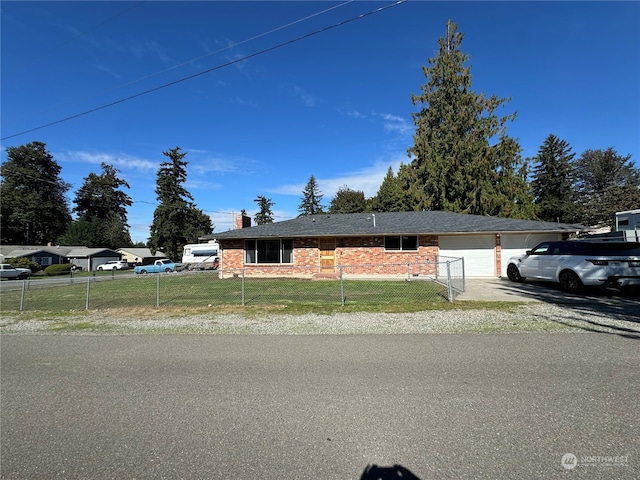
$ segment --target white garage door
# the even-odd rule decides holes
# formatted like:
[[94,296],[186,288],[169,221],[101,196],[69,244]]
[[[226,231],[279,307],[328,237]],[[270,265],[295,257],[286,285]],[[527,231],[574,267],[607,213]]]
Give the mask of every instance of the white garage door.
[[528,233],[530,234],[505,234],[501,236],[501,276],[506,277],[506,272],[508,261],[510,257],[524,254],[526,251],[531,249],[540,243],[546,241],[562,240],[560,234],[545,233],[539,234]]
[[493,277],[497,276],[496,269],[495,246],[495,239],[494,235],[460,235],[456,236],[439,236],[439,247],[440,255],[452,257],[464,257],[465,273],[465,277]]

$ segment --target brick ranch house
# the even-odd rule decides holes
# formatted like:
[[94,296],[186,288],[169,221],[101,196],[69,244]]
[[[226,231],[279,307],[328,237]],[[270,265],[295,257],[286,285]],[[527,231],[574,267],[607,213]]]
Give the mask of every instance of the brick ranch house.
[[308,215],[285,221],[251,227],[249,217],[236,217],[236,229],[200,238],[205,241],[215,238],[220,243],[220,276],[225,277],[235,275],[242,271],[247,275],[297,275],[304,271],[306,275],[336,274],[341,266],[347,266],[351,274],[370,274],[382,273],[384,265],[398,265],[397,273],[406,272],[407,263],[431,265],[440,257],[464,257],[466,277],[498,277],[506,275],[506,261],[510,256],[523,253],[543,241],[566,239],[588,229],[578,225],[471,215],[438,211],[421,212],[393,212]]

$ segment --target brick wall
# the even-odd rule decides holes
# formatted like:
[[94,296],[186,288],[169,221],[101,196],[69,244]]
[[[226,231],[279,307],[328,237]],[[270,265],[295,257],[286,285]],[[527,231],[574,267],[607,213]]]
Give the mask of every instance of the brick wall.
[[[344,266],[343,273],[351,275],[408,275],[412,276],[431,275],[435,273],[435,263],[438,252],[438,243],[437,236],[420,236],[418,251],[384,251],[384,236],[379,237],[345,237],[336,239],[335,260],[336,266]],[[239,275],[245,268],[245,275],[285,275],[308,276],[319,272],[320,263],[319,238],[294,238],[294,264],[244,264],[244,240],[220,240],[221,250],[221,269],[224,276]]]
[[251,227],[251,219],[250,217],[246,215],[238,214],[235,218],[235,229],[240,229],[247,228]]

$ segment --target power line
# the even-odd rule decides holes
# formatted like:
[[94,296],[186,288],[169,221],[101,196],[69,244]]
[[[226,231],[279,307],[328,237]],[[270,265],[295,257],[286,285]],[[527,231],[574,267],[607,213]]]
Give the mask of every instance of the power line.
[[18,69],[25,65],[30,63],[37,59],[42,57],[73,41],[106,24],[127,13],[145,2],[147,0],[141,0],[132,6],[99,23],[80,32],[74,36],[60,43],[22,63],[14,68]]
[[0,140],[5,140],[55,125],[99,111],[125,102],[140,97],[184,82],[209,73],[213,72],[240,62],[275,50],[328,31],[394,7],[399,5],[409,0],[399,0],[391,4],[387,5],[365,13],[300,36],[242,57],[188,76],[144,91],[77,114],[14,134],[0,138]]
[[137,83],[184,66],[189,64],[223,52],[250,42],[297,24],[317,16],[351,3],[356,0],[347,0],[347,1],[291,22],[241,41],[232,44],[220,49],[186,61],[151,74],[147,75],[112,88],[100,93],[105,93]]
[[[153,73],[144,76],[139,78],[111,88],[77,98],[71,100],[86,100],[115,91],[120,89],[154,77],[173,70],[223,52],[260,38],[271,34],[333,10],[353,2],[354,0],[348,0],[342,3],[323,10],[262,33],[201,56],[194,58]],[[58,105],[62,105],[68,102],[59,102],[47,108],[47,110],[50,110]]]

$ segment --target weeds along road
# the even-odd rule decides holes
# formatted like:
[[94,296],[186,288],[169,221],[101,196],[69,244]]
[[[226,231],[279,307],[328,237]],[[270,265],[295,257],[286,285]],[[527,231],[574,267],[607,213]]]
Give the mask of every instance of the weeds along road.
[[153,478],[216,479],[358,479],[368,464],[404,467],[423,480],[446,478],[640,478],[640,413],[637,387],[640,382],[640,345],[637,339],[602,333],[517,334],[244,336],[152,335],[124,336],[14,335],[1,336],[1,478],[6,479],[149,479]]

